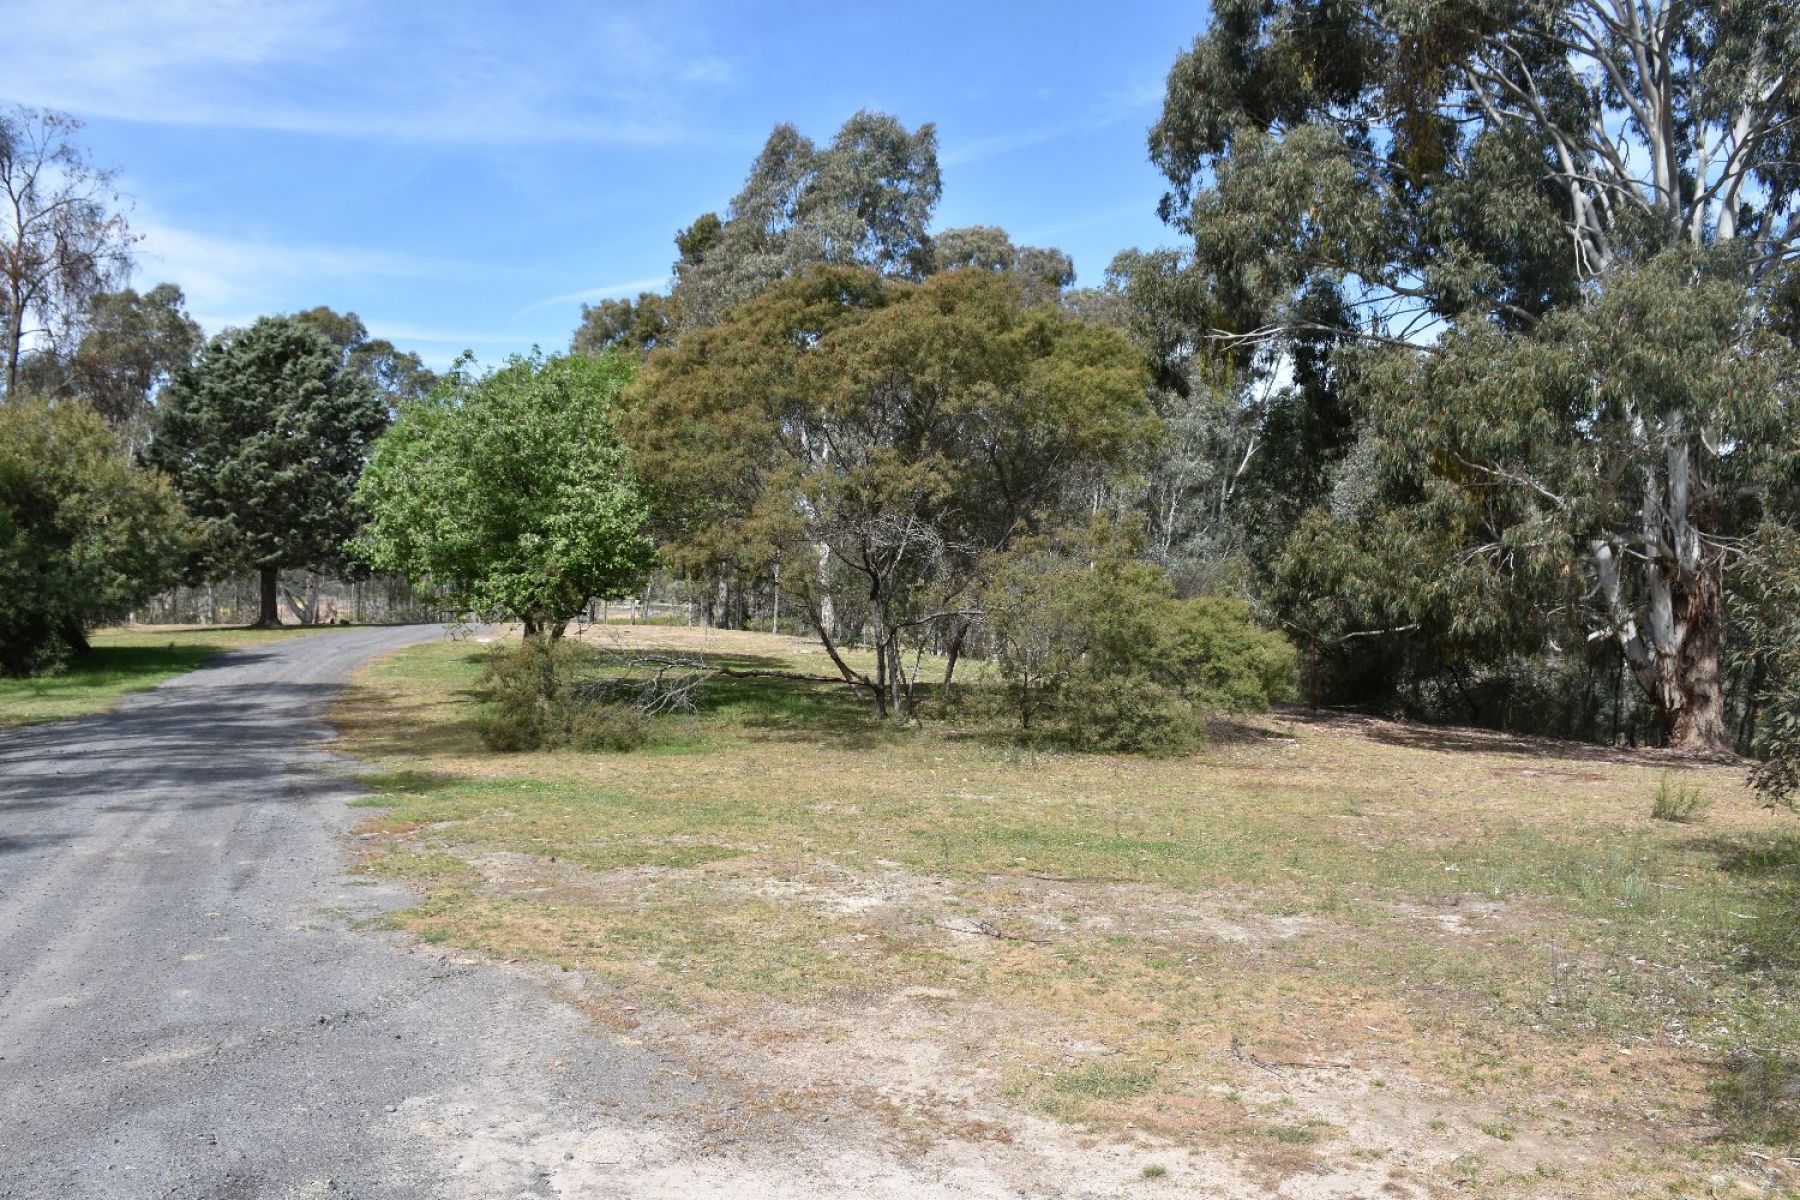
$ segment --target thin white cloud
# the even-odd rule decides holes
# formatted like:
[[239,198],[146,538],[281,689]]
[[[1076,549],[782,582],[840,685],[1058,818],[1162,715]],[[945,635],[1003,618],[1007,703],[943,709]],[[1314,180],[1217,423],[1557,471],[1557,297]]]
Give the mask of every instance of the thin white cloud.
[[469,348],[477,346],[516,346],[529,339],[529,335],[515,331],[486,331],[448,330],[402,322],[371,320],[365,323],[372,337],[387,339],[396,343],[423,343],[438,346]]
[[[194,313],[215,315],[197,317],[209,330],[244,322],[236,316],[297,285],[313,286],[321,282],[381,279],[460,279],[488,271],[482,265],[401,254],[383,250],[296,244],[199,232],[151,220],[137,219],[132,228],[142,238],[137,247],[135,278],[142,285],[170,280],[182,288]],[[230,319],[216,314],[235,314]]]
[[117,120],[455,144],[561,140],[657,144],[682,135],[682,88],[719,86],[732,80],[730,64],[693,46],[691,23],[597,15],[582,7],[546,16],[560,27],[547,37],[546,23],[505,6],[454,3],[428,6],[371,5],[350,0],[179,0],[151,5],[138,0],[88,0],[76,15],[65,0],[30,0],[7,8],[7,72],[0,80],[0,98]]
[[602,299],[631,296],[644,291],[659,291],[670,283],[670,276],[665,275],[617,283],[550,296],[525,305],[514,314],[515,318],[533,312]]
[[[953,143],[939,156],[941,164],[952,166],[983,161],[1066,137],[1099,132],[1127,120],[1140,117],[1145,110],[1162,103],[1164,85],[1160,79],[1139,78],[1130,82],[1125,87],[1104,92],[1095,110],[1085,118]],[[1040,89],[1039,99],[1049,99],[1049,92]]]

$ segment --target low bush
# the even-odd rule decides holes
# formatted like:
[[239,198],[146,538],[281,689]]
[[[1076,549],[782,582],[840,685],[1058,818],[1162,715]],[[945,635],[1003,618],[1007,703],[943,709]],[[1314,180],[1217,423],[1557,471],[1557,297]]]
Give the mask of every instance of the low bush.
[[1651,815],[1654,819],[1678,823],[1687,823],[1700,820],[1710,807],[1710,803],[1695,786],[1674,780],[1666,774],[1662,778],[1652,805]]
[[1045,722],[1078,749],[1177,754],[1203,741],[1206,714],[1258,712],[1291,694],[1294,680],[1294,652],[1284,636],[1258,627],[1241,601],[1209,596],[1177,600],[1161,570],[1118,554],[1086,559],[1035,546],[1005,557],[984,583],[983,599],[995,656],[1021,726],[1028,730]]
[[1079,677],[1068,682],[1059,692],[1058,705],[1063,730],[1071,744],[1084,750],[1162,755],[1183,753],[1203,744],[1205,737],[1204,714],[1178,693],[1142,675],[1112,675],[1093,678]]
[[480,720],[480,735],[488,749],[509,753],[567,748],[588,751],[627,751],[641,747],[650,739],[651,718],[632,704],[588,699],[579,685],[598,668],[598,659],[591,647],[558,639],[531,637],[514,647],[498,650],[490,658],[483,682],[488,700]]

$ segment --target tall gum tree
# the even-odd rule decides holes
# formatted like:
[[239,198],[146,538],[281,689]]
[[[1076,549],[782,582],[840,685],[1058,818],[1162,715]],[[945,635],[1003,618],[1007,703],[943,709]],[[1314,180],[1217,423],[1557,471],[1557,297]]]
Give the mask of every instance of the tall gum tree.
[[21,360],[32,343],[55,345],[71,340],[93,298],[119,285],[130,270],[132,240],[110,172],[92,165],[73,139],[81,123],[66,115],[19,106],[0,113],[0,323],[0,361],[6,393],[19,390]]
[[[1162,215],[1193,237],[1193,264],[1209,289],[1214,340],[1233,346],[1319,331],[1298,301],[1319,286],[1335,289],[1350,320],[1328,331],[1406,355],[1431,354],[1447,331],[1497,329],[1509,338],[1532,338],[1552,312],[1596,303],[1635,267],[1677,252],[1707,253],[1742,285],[1741,329],[1753,328],[1769,284],[1794,264],[1800,232],[1793,205],[1800,165],[1800,7],[1781,0],[1359,0],[1218,0],[1210,29],[1175,63],[1150,151],[1171,182]],[[1560,428],[1564,464],[1594,479],[1635,478],[1631,505],[1569,552],[1583,564],[1593,633],[1616,641],[1676,746],[1714,750],[1727,745],[1719,690],[1726,544],[1715,479],[1735,431],[1709,423],[1680,401],[1693,386],[1630,389],[1597,361],[1588,380],[1620,417],[1603,462],[1572,453],[1586,435],[1575,413]],[[1473,460],[1456,468],[1500,480],[1506,464]],[[1537,478],[1541,502],[1584,490]],[[1782,402],[1764,395],[1765,415]]]

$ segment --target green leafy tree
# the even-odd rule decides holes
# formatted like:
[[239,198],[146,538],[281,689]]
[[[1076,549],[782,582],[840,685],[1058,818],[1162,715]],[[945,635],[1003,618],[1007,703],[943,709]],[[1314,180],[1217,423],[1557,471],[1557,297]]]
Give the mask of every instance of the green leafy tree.
[[616,398],[635,373],[631,359],[615,352],[591,356],[513,358],[505,367],[479,376],[458,368],[426,399],[404,406],[394,425],[377,445],[357,493],[371,516],[357,549],[370,565],[414,577],[445,605],[494,619],[522,620],[528,635],[558,635],[591,597],[617,595],[637,588],[655,560],[646,507],[614,427]]
[[[1146,443],[1151,430],[1140,357],[1120,334],[1029,303],[1013,280],[985,272],[955,270],[914,285],[859,268],[822,268],[779,284],[714,327],[690,331],[670,353],[653,356],[636,386],[624,430],[666,525],[672,557],[691,572],[786,561],[781,586],[802,600],[843,679],[866,694],[881,715],[905,715],[913,704],[917,649],[929,633],[972,614],[971,579],[982,557],[1090,502],[1098,480]],[[858,597],[859,617],[877,659],[872,674],[853,668],[838,651],[826,607],[835,592]]]
[[49,667],[87,648],[87,633],[97,622],[118,617],[176,579],[191,531],[178,498],[166,479],[133,464],[116,434],[95,414],[81,406],[19,396],[0,407],[0,674],[21,675]]
[[[1680,310],[1646,300],[1639,267],[1677,253],[1719,250],[1742,281],[1734,329],[1764,328],[1763,306],[1800,243],[1792,199],[1800,171],[1791,148],[1800,105],[1800,9],[1777,3],[1694,5],[1665,0],[1484,0],[1452,5],[1416,0],[1318,5],[1295,0],[1221,0],[1208,31],[1175,64],[1150,148],[1171,182],[1162,214],[1190,236],[1201,332],[1220,347],[1273,346],[1278,356],[1309,334],[1346,346],[1387,346],[1403,361],[1449,330],[1476,338],[1546,339],[1547,354],[1567,332],[1540,328],[1556,313],[1600,304],[1615,285],[1631,292],[1613,312],[1709,361],[1688,384],[1664,366],[1635,401],[1622,396],[1617,363],[1590,358],[1588,384],[1600,407],[1634,414],[1596,441],[1581,424],[1594,404],[1567,410],[1559,442],[1598,453],[1566,462],[1585,479],[1538,480],[1557,496],[1596,494],[1622,478],[1639,481],[1641,519],[1676,515],[1667,540],[1688,545],[1649,562],[1618,554],[1633,540],[1623,525],[1586,544],[1571,540],[1557,569],[1583,581],[1612,616],[1596,630],[1617,640],[1673,740],[1712,749],[1725,744],[1715,691],[1724,614],[1718,555],[1691,549],[1717,544],[1728,504],[1685,505],[1721,467],[1696,408],[1662,409],[1670,397],[1707,391],[1720,329],[1714,291],[1683,329]],[[1439,538],[1439,580],[1467,574],[1467,556],[1487,543]],[[1493,594],[1459,590],[1470,609],[1448,624],[1472,627],[1491,618]],[[1443,446],[1420,461],[1453,483],[1461,467]],[[1641,364],[1644,353],[1613,340],[1610,348]],[[1419,456],[1421,439],[1387,428]],[[1434,372],[1411,362],[1383,370]]]
[[1787,339],[1747,319],[1746,289],[1731,276],[1713,274],[1692,254],[1676,252],[1639,271],[1617,270],[1595,301],[1549,313],[1530,337],[1479,327],[1446,336],[1433,353],[1375,355],[1358,387],[1369,412],[1374,484],[1353,524],[1325,530],[1326,538],[1362,543],[1371,566],[1347,572],[1381,620],[1428,630],[1446,657],[1480,663],[1531,651],[1544,640],[1613,642],[1660,720],[1670,745],[1716,750],[1729,745],[1723,688],[1724,560],[1730,541],[1756,513],[1758,496],[1791,469],[1783,431],[1792,423],[1797,360]]
[[1245,335],[1308,324],[1296,303],[1316,283],[1341,290],[1362,334],[1405,338],[1418,322],[1481,314],[1510,328],[1525,328],[1622,260],[1642,260],[1672,248],[1738,242],[1759,273],[1785,261],[1800,235],[1790,200],[1800,176],[1791,147],[1799,104],[1800,10],[1776,2],[1693,5],[1675,0],[1473,0],[1469,3],[1379,0],[1323,5],[1294,0],[1219,0],[1209,29],[1170,72],[1163,115],[1151,133],[1152,155],[1171,181],[1163,216],[1191,234],[1226,332]]
[[387,424],[387,405],[365,378],[347,368],[343,351],[315,328],[292,317],[269,317],[215,336],[165,390],[146,459],[169,474],[208,536],[199,569],[210,574],[249,568],[261,575],[259,625],[279,624],[279,571],[291,568],[322,570],[342,564],[345,544],[362,522],[352,496],[370,448]]

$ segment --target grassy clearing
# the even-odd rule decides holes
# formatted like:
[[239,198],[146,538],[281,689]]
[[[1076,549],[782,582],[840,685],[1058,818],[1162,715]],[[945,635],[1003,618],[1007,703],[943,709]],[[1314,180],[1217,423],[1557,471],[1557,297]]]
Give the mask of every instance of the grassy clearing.
[[263,630],[233,627],[141,626],[128,629],[99,630],[92,638],[92,650],[58,674],[24,679],[0,678],[0,727],[48,722],[105,711],[126,694],[152,688],[170,678],[198,668],[224,651],[329,629],[290,628]]
[[[362,828],[370,868],[417,882],[423,898],[396,920],[425,939],[568,969],[599,1017],[730,1064],[783,1109],[831,1096],[924,1137],[986,1139],[1037,1116],[1076,1137],[1124,1138],[1229,1164],[1245,1188],[1334,1172],[1390,1194],[1564,1195],[1707,1194],[1721,1176],[1781,1170],[1800,1108],[1790,1048],[1800,1045],[1793,924],[1800,901],[1800,827],[1756,807],[1734,772],[1484,734],[1289,714],[1219,731],[1206,755],[1169,761],[1050,753],[949,723],[903,732],[877,728],[841,690],[767,679],[720,684],[697,718],[666,723],[656,746],[633,754],[487,755],[476,736],[480,647],[452,642],[413,648],[369,668],[338,714],[352,750],[383,769],[369,780],[386,806]],[[817,651],[794,639],[639,628],[631,638],[818,671]],[[1651,816],[1665,775],[1710,804],[1681,825]]]

